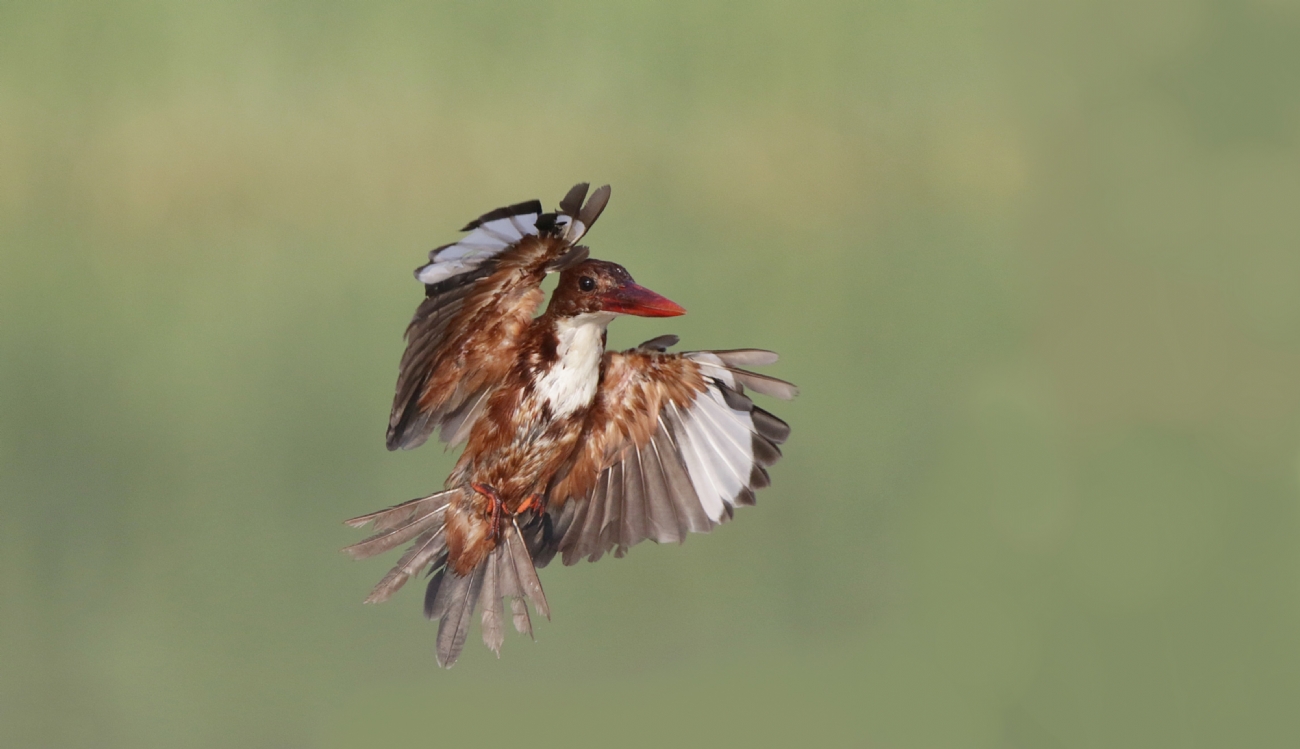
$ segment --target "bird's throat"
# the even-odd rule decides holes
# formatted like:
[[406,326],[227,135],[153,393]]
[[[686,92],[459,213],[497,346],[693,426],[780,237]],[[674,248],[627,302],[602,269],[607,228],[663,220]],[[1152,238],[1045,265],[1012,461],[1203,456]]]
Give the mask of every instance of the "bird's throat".
[[555,321],[556,349],[557,358],[538,380],[537,391],[556,417],[563,417],[590,406],[599,384],[600,364],[604,352],[606,327],[614,316],[608,313],[589,313]]

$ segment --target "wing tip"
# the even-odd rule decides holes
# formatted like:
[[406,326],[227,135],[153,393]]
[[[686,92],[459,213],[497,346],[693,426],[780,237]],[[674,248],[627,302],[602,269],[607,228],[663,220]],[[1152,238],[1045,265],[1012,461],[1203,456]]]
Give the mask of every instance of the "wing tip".
[[668,350],[680,342],[680,337],[673,334],[664,334],[643,342],[636,347],[633,351],[650,351],[660,353],[667,353]]
[[532,199],[498,208],[483,214],[464,226],[460,231],[465,232],[471,231],[488,222],[504,218],[532,213],[541,214],[543,210],[540,200]]
[[582,205],[589,189],[589,182],[581,182],[574,185],[566,194],[559,204],[560,212],[573,218],[576,218],[581,210]]

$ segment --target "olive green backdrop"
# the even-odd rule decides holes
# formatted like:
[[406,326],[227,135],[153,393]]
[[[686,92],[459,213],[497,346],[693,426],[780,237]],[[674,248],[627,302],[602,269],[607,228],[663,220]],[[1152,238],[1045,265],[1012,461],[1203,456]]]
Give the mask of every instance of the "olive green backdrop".
[[[454,746],[1273,747],[1300,743],[1300,6],[1286,2],[935,2],[185,3],[181,2],[0,4],[0,745],[7,747],[309,747]],[[499,661],[473,635],[456,669],[439,671],[415,589],[378,608],[359,603],[392,558],[353,563],[337,550],[360,537],[339,521],[438,488],[455,458],[435,446],[393,455],[382,444],[403,329],[422,293],[410,271],[467,220],[501,204],[537,197],[552,207],[577,180],[614,184],[613,200],[588,243],[691,311],[684,319],[616,321],[612,346],[675,331],[689,347],[769,346],[784,356],[770,372],[803,386],[796,402],[767,404],[795,429],[770,490],[713,535],[541,575],[555,614],[532,641],[511,634]]]

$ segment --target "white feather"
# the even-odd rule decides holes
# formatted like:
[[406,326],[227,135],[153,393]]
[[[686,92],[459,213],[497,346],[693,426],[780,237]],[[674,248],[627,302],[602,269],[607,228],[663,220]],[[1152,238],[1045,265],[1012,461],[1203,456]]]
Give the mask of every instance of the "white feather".
[[729,387],[735,389],[735,378],[719,357],[710,352],[693,352],[686,357],[709,368],[709,376],[719,379]]
[[431,263],[421,267],[417,272],[416,278],[424,284],[431,285],[476,268],[479,263],[459,260],[452,261]]
[[681,425],[681,429],[676,433],[680,450],[695,492],[706,514],[715,522],[720,522],[725,511],[723,482],[711,466],[709,459],[710,448],[707,440],[695,420],[677,410],[676,406],[670,403],[670,407],[675,411],[677,423]]
[[715,464],[726,469],[726,476],[734,481],[735,489],[723,499],[730,501],[746,486],[753,466],[752,436],[751,431],[752,419],[748,413],[734,410],[727,406],[721,395],[716,389],[711,388],[697,399],[696,406],[691,413],[706,426],[706,435],[715,451]]
[[594,398],[599,382],[600,364],[604,351],[604,333],[614,314],[601,312],[584,314],[558,321],[556,325],[558,359],[537,383],[537,390],[547,402],[556,417],[565,416],[589,405]]
[[530,213],[498,219],[484,223],[474,229],[467,239],[472,238],[477,234],[482,233],[495,236],[510,242],[518,241],[525,234],[536,234],[535,224],[539,214]]
[[752,417],[748,412],[732,409],[714,386],[698,396],[684,413],[672,405],[680,429],[675,430],[682,456],[694,489],[707,515],[716,522],[720,522],[726,508],[747,485],[754,462],[752,436]]
[[416,270],[416,278],[423,283],[431,285],[475,269],[484,262],[517,243],[525,236],[537,234],[536,222],[539,216],[534,212],[490,221],[478,226],[458,242],[431,253],[430,262]]
[[701,410],[695,410],[691,415],[691,428],[697,445],[700,449],[702,461],[708,468],[721,501],[728,504],[744,487],[744,481],[737,475],[737,471],[732,464],[732,456],[728,455],[720,436]]
[[516,240],[521,238],[525,235],[538,233],[535,227],[537,218],[537,214],[521,214],[523,215],[511,216],[509,219]]
[[750,430],[751,418],[747,412],[734,410],[727,405],[722,395],[716,388],[710,387],[704,393],[700,394],[692,405],[691,413],[693,417],[708,425],[709,438],[718,448],[720,454],[728,456],[729,462],[736,463],[747,461],[752,457],[750,448],[752,439]]

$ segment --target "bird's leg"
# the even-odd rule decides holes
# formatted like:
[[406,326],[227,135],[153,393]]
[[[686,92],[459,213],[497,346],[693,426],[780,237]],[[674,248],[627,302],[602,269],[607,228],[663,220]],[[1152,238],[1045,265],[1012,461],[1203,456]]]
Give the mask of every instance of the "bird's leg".
[[489,514],[490,528],[489,537],[494,543],[498,541],[501,533],[501,520],[504,510],[504,505],[495,488],[490,485],[475,482],[470,484],[473,490],[487,499],[489,504]]

